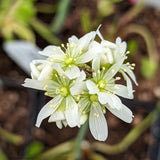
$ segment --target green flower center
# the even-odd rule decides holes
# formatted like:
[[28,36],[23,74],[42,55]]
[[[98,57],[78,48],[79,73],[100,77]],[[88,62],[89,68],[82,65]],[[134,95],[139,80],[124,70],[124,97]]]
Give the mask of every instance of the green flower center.
[[98,86],[100,89],[104,89],[106,84],[106,81],[102,80],[101,79],[98,83]]
[[69,91],[67,87],[62,87],[60,90],[60,94],[65,97],[69,94]]
[[94,94],[90,96],[90,100],[93,102],[98,101],[98,96],[95,94]]
[[68,65],[74,63],[74,62],[73,58],[69,57],[68,56],[65,60],[65,64]]

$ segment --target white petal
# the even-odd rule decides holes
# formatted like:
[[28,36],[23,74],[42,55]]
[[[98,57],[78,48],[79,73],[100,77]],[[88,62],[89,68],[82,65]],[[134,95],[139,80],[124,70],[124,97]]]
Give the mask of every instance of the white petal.
[[47,64],[46,65],[41,72],[38,78],[38,80],[43,81],[43,80],[50,79],[52,75],[53,67],[52,69],[51,65]]
[[122,120],[128,123],[131,123],[133,119],[133,115],[130,109],[124,105],[123,104],[120,110],[114,109],[116,108],[111,108],[107,106],[106,106],[109,111]]
[[40,73],[37,68],[33,63],[32,61],[30,64],[31,71],[31,75],[33,79],[38,79],[38,78],[40,74]]
[[126,86],[117,84],[108,84],[107,87],[108,90],[112,92],[115,92],[115,94],[125,98],[132,99],[133,99],[133,90],[128,90],[128,88]]
[[100,24],[96,31],[97,34],[101,40],[105,40],[104,39],[102,35],[99,30],[99,29],[101,26]]
[[120,70],[120,66],[121,67],[124,60],[123,56],[119,61],[120,62],[115,63],[112,67],[111,66],[104,76],[104,80],[105,79],[108,81],[115,76],[115,74]]
[[80,118],[80,125],[83,125],[86,121],[88,118],[89,117],[85,114],[86,115],[81,115]]
[[100,70],[100,57],[97,57],[93,59],[92,64],[92,69],[96,71]]
[[86,85],[88,89],[90,94],[95,94],[99,92],[99,90],[95,83],[90,80],[87,80],[86,83]]
[[73,79],[79,77],[80,75],[80,71],[78,67],[74,65],[72,65],[72,66],[67,68],[65,72],[65,73],[69,79]]
[[68,41],[71,45],[73,43],[77,44],[78,42],[78,38],[74,35],[72,36],[68,39]]
[[96,33],[97,32],[94,31],[90,32],[85,35],[79,39],[78,43],[78,47],[83,50],[87,50],[88,47],[91,41],[95,38],[96,34]]
[[102,40],[101,43],[104,47],[106,47],[114,49],[116,48],[116,44],[105,40]]
[[102,111],[102,110],[101,106],[97,103],[95,105],[94,103],[91,107],[91,109],[89,117],[89,127],[92,134],[95,139],[101,141],[105,141],[107,139],[108,135],[108,129],[106,120]]
[[53,63],[52,65],[53,69],[54,69],[60,74],[64,74],[65,76],[65,73],[62,69],[60,65],[57,63]]
[[131,81],[130,79],[124,71],[121,71],[122,74],[127,83],[128,94],[131,96],[133,96],[133,92],[134,92]]
[[62,122],[65,127],[67,126],[67,124],[66,120],[63,120]]
[[[63,99],[63,97],[59,96],[56,97],[47,103],[40,111],[37,118],[36,125],[38,128],[41,124],[41,123],[43,120],[44,119],[51,115],[51,113],[52,115],[54,111],[55,112],[57,108],[58,108],[60,104]],[[53,106],[55,107],[52,107]]]
[[85,72],[83,71],[80,72],[80,77],[77,78],[74,85],[70,88],[70,91],[72,95],[77,95],[81,94],[84,89],[86,89],[86,85],[84,81],[82,80],[85,80],[86,76]]
[[64,54],[64,53],[59,47],[52,45],[46,47],[41,51],[39,51],[39,54],[50,57],[51,55],[58,54]]
[[56,124],[59,129],[62,129],[63,126],[61,121],[56,121]]
[[22,86],[35,89],[41,90],[45,90],[44,87],[44,85],[47,83],[40,81],[31,79],[27,78],[26,78],[24,82],[24,84],[22,84]]
[[65,114],[66,120],[68,124],[70,127],[74,127],[78,125],[78,106],[74,99],[70,96],[69,95],[66,99],[66,109]]
[[114,108],[119,109],[122,107],[122,102],[121,101],[116,95],[108,93],[103,92],[99,92],[98,94],[98,98],[101,104],[105,104],[104,105],[108,103],[110,107]]
[[48,122],[53,122],[60,121],[65,119],[64,113],[61,111],[55,111],[50,117],[48,120]]
[[117,37],[116,40],[116,45],[120,45],[122,42],[121,38],[119,37]]
[[136,78],[133,72],[127,65],[123,64],[122,67],[122,69],[126,70],[126,73],[129,75],[136,85],[138,85],[137,80],[136,82]]

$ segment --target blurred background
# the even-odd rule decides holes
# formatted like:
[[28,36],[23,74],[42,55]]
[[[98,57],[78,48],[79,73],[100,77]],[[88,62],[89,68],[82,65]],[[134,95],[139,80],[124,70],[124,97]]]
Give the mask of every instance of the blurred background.
[[[0,160],[65,160],[69,159],[84,160],[102,160],[150,160],[160,160],[160,124],[159,111],[155,108],[160,105],[158,102],[160,98],[160,78],[159,74],[160,46],[160,0],[154,0],[80,0],[0,0]],[[120,149],[115,153],[109,153],[98,148],[98,146],[88,130],[85,135],[80,133],[78,128],[68,128],[58,129],[54,123],[48,123],[46,118],[39,129],[34,126],[37,115],[40,109],[49,99],[45,97],[43,92],[27,89],[21,86],[25,78],[30,76],[29,64],[32,60],[42,58],[36,53],[48,45],[60,45],[62,42],[66,44],[68,38],[73,35],[80,37],[93,30],[96,30],[100,23],[102,25],[100,30],[106,40],[115,42],[116,37],[120,36],[123,40],[127,42],[127,50],[131,51],[128,57],[130,62],[136,64],[135,71],[136,76],[139,86],[134,86],[135,94],[134,100],[122,100],[134,113],[134,120],[131,124],[127,124],[118,119],[111,114],[107,112],[106,117],[108,124],[109,132],[109,136],[105,143],[106,145],[114,147],[116,143]],[[133,142],[126,141],[129,139]],[[156,115],[152,113],[156,111]],[[124,139],[128,136],[127,140]]]

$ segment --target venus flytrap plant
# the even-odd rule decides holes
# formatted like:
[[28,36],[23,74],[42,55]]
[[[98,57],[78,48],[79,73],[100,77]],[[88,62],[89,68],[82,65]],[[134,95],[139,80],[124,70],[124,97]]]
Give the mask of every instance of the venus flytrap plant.
[[[92,134],[95,139],[101,141],[105,141],[108,136],[108,129],[106,120],[104,115],[107,109],[120,119],[128,123],[131,123],[133,116],[132,112],[123,104],[118,96],[130,99],[133,99],[133,92],[131,80],[128,76],[129,75],[136,84],[136,80],[134,75],[131,71],[135,65],[124,64],[126,53],[126,42],[122,42],[119,36],[116,40],[116,43],[109,42],[104,40],[98,28],[97,31],[93,31],[85,35],[79,39],[75,36],[69,37],[66,47],[62,43],[61,47],[55,46],[49,46],[44,49],[45,50],[38,52],[45,57],[45,59],[32,61],[30,65],[31,69],[31,75],[32,79],[26,79],[23,86],[45,91],[45,95],[53,98],[40,111],[37,118],[36,126],[39,127],[44,118],[49,117],[48,122],[56,122],[57,128],[62,128],[63,125],[73,127],[77,126],[80,127],[89,119],[89,127]],[[118,74],[120,72],[127,82],[127,86],[116,83],[120,78]],[[94,40],[94,39],[97,34],[101,39],[101,44]]]

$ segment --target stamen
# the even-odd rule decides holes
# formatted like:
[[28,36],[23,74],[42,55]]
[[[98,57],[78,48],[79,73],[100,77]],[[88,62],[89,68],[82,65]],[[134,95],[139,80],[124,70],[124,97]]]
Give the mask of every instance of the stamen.
[[113,74],[115,70],[113,69],[111,71]]
[[48,87],[47,83],[46,86],[45,84],[43,88],[45,91]]
[[122,78],[120,77],[116,77],[116,80],[120,80]]

